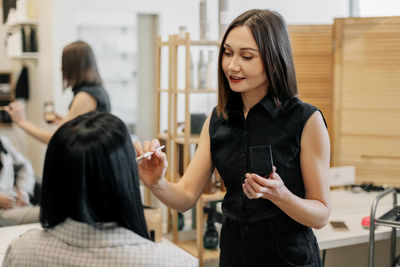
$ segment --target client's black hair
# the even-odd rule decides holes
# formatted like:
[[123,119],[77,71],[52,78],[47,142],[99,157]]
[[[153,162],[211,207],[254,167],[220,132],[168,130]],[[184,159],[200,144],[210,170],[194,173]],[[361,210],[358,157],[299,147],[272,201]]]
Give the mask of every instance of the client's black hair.
[[103,222],[115,222],[120,226],[129,229],[143,237],[148,238],[148,235],[140,193],[135,151],[128,131],[124,123],[117,117],[108,113],[90,112],[66,123],[59,128],[51,139],[46,152],[43,174],[40,219],[41,225],[45,228],[51,228],[69,218],[92,225]]

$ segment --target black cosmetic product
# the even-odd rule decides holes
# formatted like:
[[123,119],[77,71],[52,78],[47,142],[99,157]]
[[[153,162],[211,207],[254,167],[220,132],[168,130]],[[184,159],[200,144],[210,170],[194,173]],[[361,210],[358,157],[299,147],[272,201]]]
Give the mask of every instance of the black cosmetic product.
[[264,177],[268,177],[273,170],[273,163],[272,150],[271,145],[263,145],[261,146],[250,146],[249,149],[249,170],[251,173],[255,173],[259,175]]

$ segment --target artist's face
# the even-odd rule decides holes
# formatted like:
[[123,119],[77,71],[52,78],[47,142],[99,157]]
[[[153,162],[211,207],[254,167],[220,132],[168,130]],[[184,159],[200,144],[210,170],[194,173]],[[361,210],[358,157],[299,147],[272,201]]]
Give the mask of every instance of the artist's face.
[[268,87],[268,81],[264,66],[260,55],[258,47],[249,28],[246,26],[239,26],[232,29],[227,36],[223,47],[224,51],[222,59],[222,68],[232,90],[236,92],[244,93],[249,92],[254,90],[266,92]]

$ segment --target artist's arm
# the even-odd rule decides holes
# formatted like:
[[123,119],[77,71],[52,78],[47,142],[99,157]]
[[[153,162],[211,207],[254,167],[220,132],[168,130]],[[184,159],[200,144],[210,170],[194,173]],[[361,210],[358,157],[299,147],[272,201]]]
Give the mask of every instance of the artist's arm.
[[[199,144],[193,158],[183,176],[177,183],[170,182],[164,177],[167,166],[166,156],[165,153],[160,153],[156,152],[150,159],[143,159],[138,161],[139,175],[142,181],[152,192],[158,199],[168,206],[179,211],[183,212],[194,206],[211,176],[214,168],[212,163],[210,149],[209,126],[210,116],[204,124],[201,132]],[[159,145],[158,139],[151,142],[144,142],[143,149],[137,141],[134,145],[139,156],[149,151],[154,151]]]

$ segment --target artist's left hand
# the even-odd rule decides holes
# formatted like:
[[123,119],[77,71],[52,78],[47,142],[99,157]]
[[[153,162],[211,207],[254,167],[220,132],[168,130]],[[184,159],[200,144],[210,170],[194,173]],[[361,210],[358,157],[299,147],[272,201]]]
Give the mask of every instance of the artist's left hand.
[[273,171],[268,178],[265,178],[253,173],[247,173],[246,178],[243,184],[242,183],[243,190],[246,195],[249,199],[255,199],[262,198],[267,199],[271,201],[276,204],[282,201],[285,201],[291,193],[288,189],[284,184],[281,178],[277,172],[276,174],[276,169],[277,168],[273,167]]

